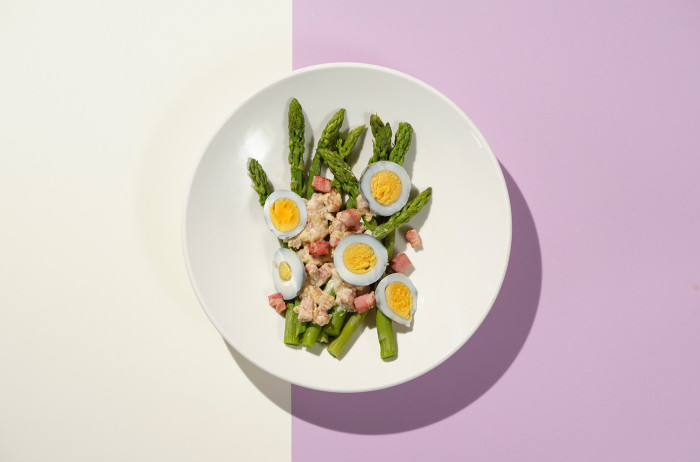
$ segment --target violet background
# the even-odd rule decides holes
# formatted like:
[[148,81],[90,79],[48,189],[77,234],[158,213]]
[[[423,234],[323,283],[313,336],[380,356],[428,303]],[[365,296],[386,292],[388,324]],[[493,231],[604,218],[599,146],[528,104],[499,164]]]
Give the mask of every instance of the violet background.
[[359,394],[333,394],[292,387],[293,460],[476,460],[481,461],[700,460],[700,26],[700,2],[451,1],[330,2],[315,0],[293,1],[293,68],[338,61],[364,62],[395,68],[428,82],[456,102],[480,128],[504,168],[512,202],[514,229],[512,256],[501,294],[483,325],[461,350],[435,370],[409,383],[386,390]]

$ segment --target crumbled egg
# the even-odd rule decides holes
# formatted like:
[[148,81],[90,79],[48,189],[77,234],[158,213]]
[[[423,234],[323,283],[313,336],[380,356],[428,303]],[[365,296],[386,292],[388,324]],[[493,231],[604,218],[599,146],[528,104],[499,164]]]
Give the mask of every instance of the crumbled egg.
[[294,192],[287,190],[278,190],[269,195],[264,205],[264,215],[269,228],[279,239],[288,239],[293,237],[300,233],[305,227],[307,219],[307,215],[306,206],[302,198]]
[[273,264],[272,272],[275,289],[280,293],[285,300],[293,299],[298,294],[306,279],[306,272],[302,262],[295,252],[289,249],[281,248],[274,253],[272,262]]
[[388,263],[387,250],[380,241],[370,235],[364,234],[349,234],[340,241],[334,252],[334,266],[340,277],[347,282],[354,285],[361,286],[372,284],[382,276]]
[[363,196],[369,204],[370,209],[374,214],[384,216],[392,215],[401,209],[407,202],[409,197],[411,186],[409,175],[403,167],[391,161],[379,161],[371,164],[363,171],[360,180],[360,190]]
[[379,282],[376,288],[375,293],[378,308],[389,318],[398,323],[409,327],[417,307],[416,301],[417,297],[416,290],[409,278],[400,273],[395,273],[387,276]]

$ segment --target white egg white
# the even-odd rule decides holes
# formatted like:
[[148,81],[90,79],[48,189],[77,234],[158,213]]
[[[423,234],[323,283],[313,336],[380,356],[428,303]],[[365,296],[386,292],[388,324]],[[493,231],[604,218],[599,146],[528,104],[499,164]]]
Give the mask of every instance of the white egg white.
[[[348,283],[359,286],[365,286],[376,282],[383,274],[388,263],[388,258],[387,251],[383,244],[373,236],[366,234],[349,234],[340,241],[334,252],[334,266],[340,277]],[[355,243],[362,243],[367,244],[371,247],[375,254],[377,259],[376,264],[371,270],[363,274],[355,274],[346,267],[343,257],[343,255],[348,246]]]
[[[278,190],[269,195],[264,204],[264,211],[265,219],[269,229],[280,239],[289,239],[297,235],[303,230],[306,225],[307,219],[307,211],[305,202],[299,195],[289,190]],[[277,229],[273,224],[270,215],[270,208],[275,201],[284,198],[290,199],[295,202],[299,210],[299,223],[295,228],[288,232],[283,232]]]
[[[400,273],[395,273],[387,276],[378,283],[375,292],[375,297],[378,309],[389,318],[396,322],[409,327],[417,308],[417,290],[408,277]],[[400,282],[406,285],[409,289],[412,295],[412,306],[409,319],[404,318],[392,311],[387,302],[385,292],[387,285],[393,282]]]
[[[400,210],[407,202],[410,194],[411,184],[410,178],[407,172],[402,166],[390,161],[379,161],[368,165],[362,173],[360,180],[360,190],[362,195],[366,200],[372,212],[377,215],[384,216],[392,215]],[[399,178],[401,182],[401,191],[396,201],[391,204],[383,205],[376,201],[372,195],[370,185],[372,177],[376,174],[385,170],[391,171],[396,174]]]
[[[296,253],[289,249],[279,248],[273,256],[272,264],[272,272],[275,289],[280,293],[285,300],[293,299],[300,291],[306,279],[306,274],[304,265]],[[290,265],[292,276],[288,282],[281,279],[279,272],[279,267],[282,262],[286,262]]]

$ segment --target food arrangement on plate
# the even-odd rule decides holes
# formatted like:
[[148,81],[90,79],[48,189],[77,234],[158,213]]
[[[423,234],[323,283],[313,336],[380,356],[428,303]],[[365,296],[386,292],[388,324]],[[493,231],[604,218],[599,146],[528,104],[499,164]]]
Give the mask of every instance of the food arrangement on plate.
[[[370,126],[373,137],[373,154],[358,181],[347,162],[366,126],[351,129],[345,137],[341,131],[345,115],[345,109],[338,110],[328,122],[320,137],[307,173],[305,166],[305,125],[302,107],[296,99],[291,99],[288,113],[289,141],[290,189],[273,191],[259,161],[248,159],[248,172],[263,209],[266,223],[281,245],[272,258],[272,275],[276,293],[267,297],[269,305],[285,316],[284,343],[312,348],[318,343],[327,344],[327,351],[338,359],[367,316],[374,308],[381,359],[389,359],[398,355],[393,322],[410,327],[417,308],[417,290],[404,272],[412,265],[405,252],[393,257],[397,229],[407,223],[431,200],[432,188],[428,187],[410,201],[411,179],[402,165],[411,143],[413,129],[409,123],[401,122],[392,141],[392,127],[375,115],[370,116]],[[422,244],[417,230],[411,229],[404,234],[413,249]],[[324,163],[332,175],[332,179],[320,175]]]

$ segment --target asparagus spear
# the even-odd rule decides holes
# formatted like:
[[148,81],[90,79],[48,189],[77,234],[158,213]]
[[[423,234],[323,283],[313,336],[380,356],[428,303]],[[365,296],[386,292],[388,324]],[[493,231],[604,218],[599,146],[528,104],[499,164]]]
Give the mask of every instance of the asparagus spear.
[[290,189],[294,192],[300,195],[304,195],[304,175],[305,171],[303,155],[305,151],[304,140],[305,123],[301,105],[295,97],[290,103],[288,113],[289,147],[289,154],[288,159],[290,166],[291,174]]
[[341,158],[339,153],[326,149],[321,148],[316,151],[328,166],[334,176],[343,188],[352,198],[356,198],[359,194],[359,185],[357,179],[346,162]]
[[337,142],[339,135],[340,128],[343,122],[345,114],[345,109],[340,108],[329,121],[324,129],[317,145],[316,151],[313,157],[311,166],[309,170],[309,180],[307,185],[306,198],[310,199],[314,192],[311,183],[313,177],[320,174],[322,159],[319,153],[319,149],[333,149],[337,148]]
[[405,224],[425,206],[431,198],[432,188],[428,187],[415,198],[409,202],[399,211],[393,215],[384,223],[378,226],[372,231],[372,235],[378,239],[383,239],[392,231]]
[[405,155],[409,148],[411,142],[413,130],[411,125],[409,123],[401,122],[396,133],[394,145],[389,156],[389,160],[398,164],[403,165]]
[[330,343],[327,349],[330,354],[336,358],[338,358],[345,348],[350,339],[351,339],[357,330],[362,324],[367,315],[368,311],[361,313],[353,313],[348,319],[339,336]]
[[253,158],[249,158],[248,163],[248,170],[249,176],[253,182],[253,188],[258,193],[260,205],[264,205],[267,198],[270,195],[271,191],[267,176],[259,162]]
[[329,323],[324,326],[323,331],[327,334],[331,336],[335,336],[339,335],[344,322],[348,312],[343,307],[338,306],[333,309]]
[[299,303],[297,299],[293,302],[287,302],[287,309],[285,314],[284,343],[290,345],[299,345],[299,338],[297,334],[298,326],[299,322],[297,313],[295,313],[293,308]]
[[317,342],[321,343],[326,344],[330,343],[330,338],[328,334],[327,334],[323,331],[322,330],[317,339]]
[[[345,141],[339,138],[337,145],[339,155],[344,159],[348,158],[351,152],[365,128],[365,124],[350,131]],[[335,188],[342,196],[343,192],[342,186],[338,180],[334,178],[332,184],[332,188]]]
[[373,154],[368,163],[369,164],[382,160],[387,160],[391,151],[391,144],[392,130],[389,123],[384,124],[381,120],[378,115],[374,114],[370,116],[370,125],[372,133],[374,137],[373,144]]
[[380,356],[382,360],[396,356],[397,346],[395,338],[391,319],[387,317],[378,309],[376,309],[376,323],[379,345],[380,343]]
[[[380,347],[380,358],[385,359],[395,356],[397,351],[397,347],[392,321],[387,317],[378,309],[376,311],[376,323],[378,339]],[[393,229],[383,240],[383,244],[387,250],[389,260],[392,260],[396,234]]]
[[360,125],[362,126],[357,127],[349,132],[347,137],[344,142],[340,140],[338,142],[338,152],[343,159],[347,159],[358,140],[365,128],[365,125]]
[[309,323],[306,327],[301,342],[304,347],[309,348],[313,348],[322,330],[322,326],[314,323]]

